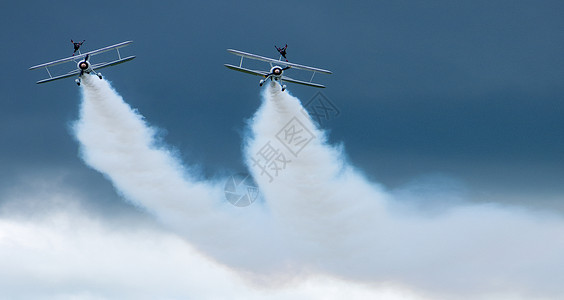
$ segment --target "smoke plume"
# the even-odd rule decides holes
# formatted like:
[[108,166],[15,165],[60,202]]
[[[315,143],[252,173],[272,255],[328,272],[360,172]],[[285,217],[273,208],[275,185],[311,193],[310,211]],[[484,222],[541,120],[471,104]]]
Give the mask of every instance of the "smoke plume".
[[287,280],[297,276],[322,273],[375,285],[384,283],[404,286],[427,293],[451,295],[472,295],[510,292],[517,295],[563,296],[564,260],[564,222],[559,216],[505,206],[462,203],[433,215],[416,213],[399,193],[393,193],[368,180],[343,157],[344,146],[330,146],[323,132],[314,123],[297,99],[273,84],[264,88],[262,105],[249,122],[249,134],[245,141],[245,161],[265,200],[243,209],[230,206],[223,198],[223,182],[214,182],[195,177],[168,148],[155,142],[155,132],[136,111],[132,110],[106,81],[86,77],[83,81],[83,100],[75,131],[85,162],[108,177],[124,198],[144,209],[207,255],[237,271],[254,279],[261,278],[263,284],[274,284],[281,278]]

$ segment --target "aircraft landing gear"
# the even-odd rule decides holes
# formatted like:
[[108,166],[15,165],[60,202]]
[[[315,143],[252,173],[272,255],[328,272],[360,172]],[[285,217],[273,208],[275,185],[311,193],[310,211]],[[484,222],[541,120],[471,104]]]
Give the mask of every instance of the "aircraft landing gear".
[[98,79],[102,79],[102,74],[99,72],[98,71],[97,76],[100,78]]
[[80,79],[75,79],[76,84],[77,84],[79,87],[81,82]]
[[282,91],[285,91],[286,87],[286,85],[282,85]]

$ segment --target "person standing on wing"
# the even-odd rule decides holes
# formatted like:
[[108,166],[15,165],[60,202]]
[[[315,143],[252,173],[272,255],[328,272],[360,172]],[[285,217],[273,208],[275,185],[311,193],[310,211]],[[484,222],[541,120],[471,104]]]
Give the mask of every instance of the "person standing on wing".
[[[84,39],[82,42],[74,42],[71,38],[71,43],[73,43],[74,49],[73,55],[71,56],[74,56],[76,52],[77,51],[78,51],[81,46],[85,41]],[[79,53],[80,55],[80,52]]]
[[284,47],[280,48],[275,45],[276,50],[280,53],[280,54],[286,61],[287,63],[288,61],[286,57],[286,55],[287,43]]

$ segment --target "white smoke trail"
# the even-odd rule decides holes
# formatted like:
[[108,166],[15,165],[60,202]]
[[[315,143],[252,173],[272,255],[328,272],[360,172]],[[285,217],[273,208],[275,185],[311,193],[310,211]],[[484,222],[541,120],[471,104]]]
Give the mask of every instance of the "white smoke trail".
[[[374,220],[378,223],[385,218],[383,205],[387,196],[377,185],[371,185],[342,160],[341,148],[328,146],[323,132],[317,129],[301,105],[298,99],[280,90],[276,83],[264,90],[262,106],[256,114],[251,125],[253,136],[246,147],[247,163],[272,211],[277,223],[288,237],[300,242],[294,244],[297,258],[304,264],[314,263],[318,267],[328,267],[328,263],[341,261],[355,251],[351,247],[363,246],[356,244],[353,240],[358,239],[363,240],[369,238],[366,221]],[[328,256],[319,255],[323,253]]]
[[250,123],[252,135],[246,142],[246,157],[248,165],[264,196],[266,211],[255,205],[239,211],[221,203],[221,185],[195,179],[167,149],[155,145],[153,132],[133,110],[102,80],[86,78],[84,82],[84,94],[80,117],[76,125],[76,133],[86,162],[107,176],[127,199],[146,209],[209,255],[236,269],[257,274],[291,275],[313,272],[324,272],[373,284],[394,283],[436,293],[486,293],[506,291],[535,295],[564,295],[561,278],[564,274],[564,223],[559,217],[487,205],[460,205],[435,216],[421,215],[402,209],[401,200],[366,179],[343,159],[342,148],[328,146],[323,133],[315,127],[297,99],[273,85],[265,88],[263,104]]
[[262,239],[269,242],[255,246],[254,250],[276,255],[279,249],[273,239],[276,235],[269,228],[268,219],[260,213],[258,206],[238,213],[228,212],[232,207],[223,203],[223,187],[219,184],[200,181],[191,176],[169,150],[156,144],[154,137],[155,131],[146,124],[140,115],[130,108],[105,80],[100,80],[93,76],[86,76],[83,80],[83,99],[79,119],[75,125],[75,135],[81,146],[82,156],[86,163],[107,176],[118,190],[128,200],[152,213],[162,222],[187,237],[200,248],[226,263],[244,268],[269,269],[272,265],[270,255],[251,257],[243,255],[252,243],[249,239]]
[[[304,264],[313,264],[315,268],[366,281],[389,281],[406,284],[426,290],[460,292],[484,292],[502,290],[537,293],[552,292],[562,295],[564,290],[556,278],[564,277],[564,221],[556,215],[529,212],[510,207],[462,204],[438,215],[430,216],[403,209],[403,199],[395,197],[377,185],[370,183],[343,159],[342,149],[328,146],[323,132],[319,131],[297,99],[273,84],[264,91],[264,102],[251,123],[253,135],[247,146],[247,162],[279,224],[283,224],[287,235],[297,235],[296,258]],[[278,151],[273,163],[264,165],[268,148]],[[303,146],[308,136],[316,137]]]
[[[107,175],[127,199],[150,210],[158,209],[159,214],[165,216],[167,220],[185,217],[177,215],[179,211],[196,215],[208,212],[213,201],[218,197],[213,187],[208,184],[189,179],[181,166],[174,158],[169,151],[156,145],[154,141],[154,131],[146,125],[140,116],[130,108],[104,80],[98,81],[89,76],[85,76],[83,94],[84,99],[80,114],[80,121],[76,125],[76,137],[82,145],[82,152],[87,163],[96,169]],[[177,201],[183,198],[187,201]]]

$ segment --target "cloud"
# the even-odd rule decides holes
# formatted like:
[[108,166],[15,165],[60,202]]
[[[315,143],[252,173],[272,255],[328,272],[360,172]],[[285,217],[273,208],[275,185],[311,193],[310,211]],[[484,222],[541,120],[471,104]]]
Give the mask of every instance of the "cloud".
[[[419,299],[409,293],[386,285],[377,289],[329,277],[320,276],[293,282],[292,286],[274,289],[259,289],[249,285],[234,273],[207,258],[192,247],[186,240],[142,218],[131,218],[123,219],[109,218],[86,211],[79,205],[86,201],[71,188],[55,180],[50,187],[30,182],[34,188],[24,185],[15,187],[18,196],[2,195],[5,200],[0,208],[0,287],[3,299],[259,299],[341,299],[347,295],[356,298]],[[23,200],[28,204],[45,205],[50,210],[22,212],[20,204]],[[48,182],[49,178],[42,178],[41,182]]]

